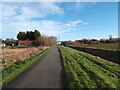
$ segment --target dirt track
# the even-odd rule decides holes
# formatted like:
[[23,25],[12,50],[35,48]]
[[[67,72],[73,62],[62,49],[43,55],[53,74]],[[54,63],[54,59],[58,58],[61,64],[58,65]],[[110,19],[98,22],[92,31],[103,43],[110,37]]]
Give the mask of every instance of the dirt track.
[[64,88],[65,86],[65,75],[63,71],[62,62],[60,56],[60,54],[57,48],[58,47],[52,47],[40,60],[31,66],[26,70],[22,73],[16,78],[10,82],[7,86],[4,87],[6,88]]

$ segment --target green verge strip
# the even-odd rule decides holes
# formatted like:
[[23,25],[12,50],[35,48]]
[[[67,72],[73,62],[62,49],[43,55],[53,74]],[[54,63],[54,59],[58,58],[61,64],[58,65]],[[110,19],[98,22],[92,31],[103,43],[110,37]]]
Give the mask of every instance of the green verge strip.
[[47,48],[46,50],[45,50],[34,56],[28,59],[18,62],[7,68],[2,71],[2,87],[3,87],[9,82],[16,77],[22,72],[26,69],[31,65],[41,58],[48,50]]
[[[109,83],[108,85],[111,85],[108,87],[115,87],[115,85],[113,85],[118,83],[118,79],[117,75],[116,75],[113,73],[112,73],[98,65],[92,62],[88,59],[80,55],[74,54],[74,57],[78,63],[82,66],[83,69],[89,71],[88,74],[90,72],[94,72],[96,76],[97,77],[102,80],[102,79],[107,83]],[[110,83],[108,82],[112,82]]]
[[111,72],[116,73],[118,76],[120,73],[119,64],[114,63],[104,59],[97,57],[87,53],[82,52],[75,50],[73,51],[77,53],[74,54],[78,54],[88,59],[92,62],[96,64],[97,64],[105,69],[110,71]]
[[[68,87],[71,88],[76,88],[77,85],[77,88],[117,88],[118,86],[119,75],[120,69],[118,69],[118,64],[114,63],[111,62],[97,57],[80,51],[72,49],[73,48],[70,48],[62,46],[58,46],[58,47],[60,50],[62,56],[64,68],[65,68],[66,74],[68,78]],[[73,72],[71,73],[71,70]],[[72,74],[73,74],[74,75],[70,75]],[[77,78],[77,82],[76,80]]]

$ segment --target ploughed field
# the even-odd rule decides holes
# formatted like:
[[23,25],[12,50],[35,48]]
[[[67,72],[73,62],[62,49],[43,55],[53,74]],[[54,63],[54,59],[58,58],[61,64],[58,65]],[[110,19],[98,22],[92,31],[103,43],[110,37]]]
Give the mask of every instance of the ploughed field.
[[119,51],[118,45],[120,44],[118,43],[105,43],[103,44],[80,44],[79,47],[83,47],[97,49],[107,50],[114,51]]
[[0,70],[1,68],[4,69],[12,65],[17,62],[27,59],[28,59],[33,56],[36,55],[47,48],[47,47],[42,48],[40,47],[30,47],[26,48],[3,48],[2,51],[2,55],[1,53],[0,57],[2,57],[2,67],[1,65]]
[[117,88],[118,86],[118,80],[120,76],[119,77],[120,72],[120,68],[118,66],[119,64],[114,63],[93,55],[83,52],[67,47],[62,46],[58,46],[58,47],[60,50],[63,61],[63,63],[67,78],[68,78],[68,87],[71,88]]

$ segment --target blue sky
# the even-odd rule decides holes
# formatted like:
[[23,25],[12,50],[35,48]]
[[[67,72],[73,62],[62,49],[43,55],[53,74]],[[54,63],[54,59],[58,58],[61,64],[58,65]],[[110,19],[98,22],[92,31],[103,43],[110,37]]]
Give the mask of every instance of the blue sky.
[[98,39],[103,38],[108,38],[110,34],[111,35],[114,37],[118,37],[118,3],[116,2],[70,2],[46,2],[41,2],[37,3],[33,2],[29,3],[28,2],[24,3],[20,2],[18,3],[13,2],[9,3],[5,3],[1,4],[3,5],[3,30],[2,35],[3,39],[9,38],[13,38],[16,39],[16,36],[19,31],[27,31],[32,30],[32,31],[36,29],[40,31],[43,35],[44,34],[51,36],[51,35],[58,36],[59,34],[59,39],[62,40],[76,40],[84,38],[90,39],[94,38]]

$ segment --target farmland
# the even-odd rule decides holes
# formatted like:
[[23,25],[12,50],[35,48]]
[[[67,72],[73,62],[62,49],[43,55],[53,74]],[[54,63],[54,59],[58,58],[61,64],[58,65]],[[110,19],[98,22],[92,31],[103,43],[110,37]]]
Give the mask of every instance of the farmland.
[[22,48],[12,48],[8,47],[10,48],[3,48],[2,51],[2,56],[1,54],[2,60],[2,67],[0,67],[0,68],[4,69],[12,65],[17,62],[27,59],[28,59],[33,56],[39,53],[47,48],[47,47],[42,48],[40,47],[36,47]]
[[102,44],[80,44],[79,47],[83,47],[97,49],[107,50],[114,51],[119,51],[118,45],[120,44],[118,43],[104,43]]
[[94,56],[90,54],[79,51],[76,50],[71,48],[62,46],[58,46],[58,47],[60,50],[63,61],[63,63],[67,78],[68,78],[68,87],[71,88],[116,88],[118,87],[118,83],[120,70],[118,66],[119,64],[114,63],[106,60],[104,59],[99,58],[101,57]]
[[113,43],[109,44],[95,44],[87,45],[89,44],[84,45],[82,44],[78,46],[73,45],[69,46],[71,45],[68,46],[77,50],[85,52],[93,55],[98,56],[104,59],[108,60],[112,62],[120,64],[118,63],[120,63],[119,60],[120,56],[119,58],[120,52],[118,46],[118,44],[116,43],[113,44]]

